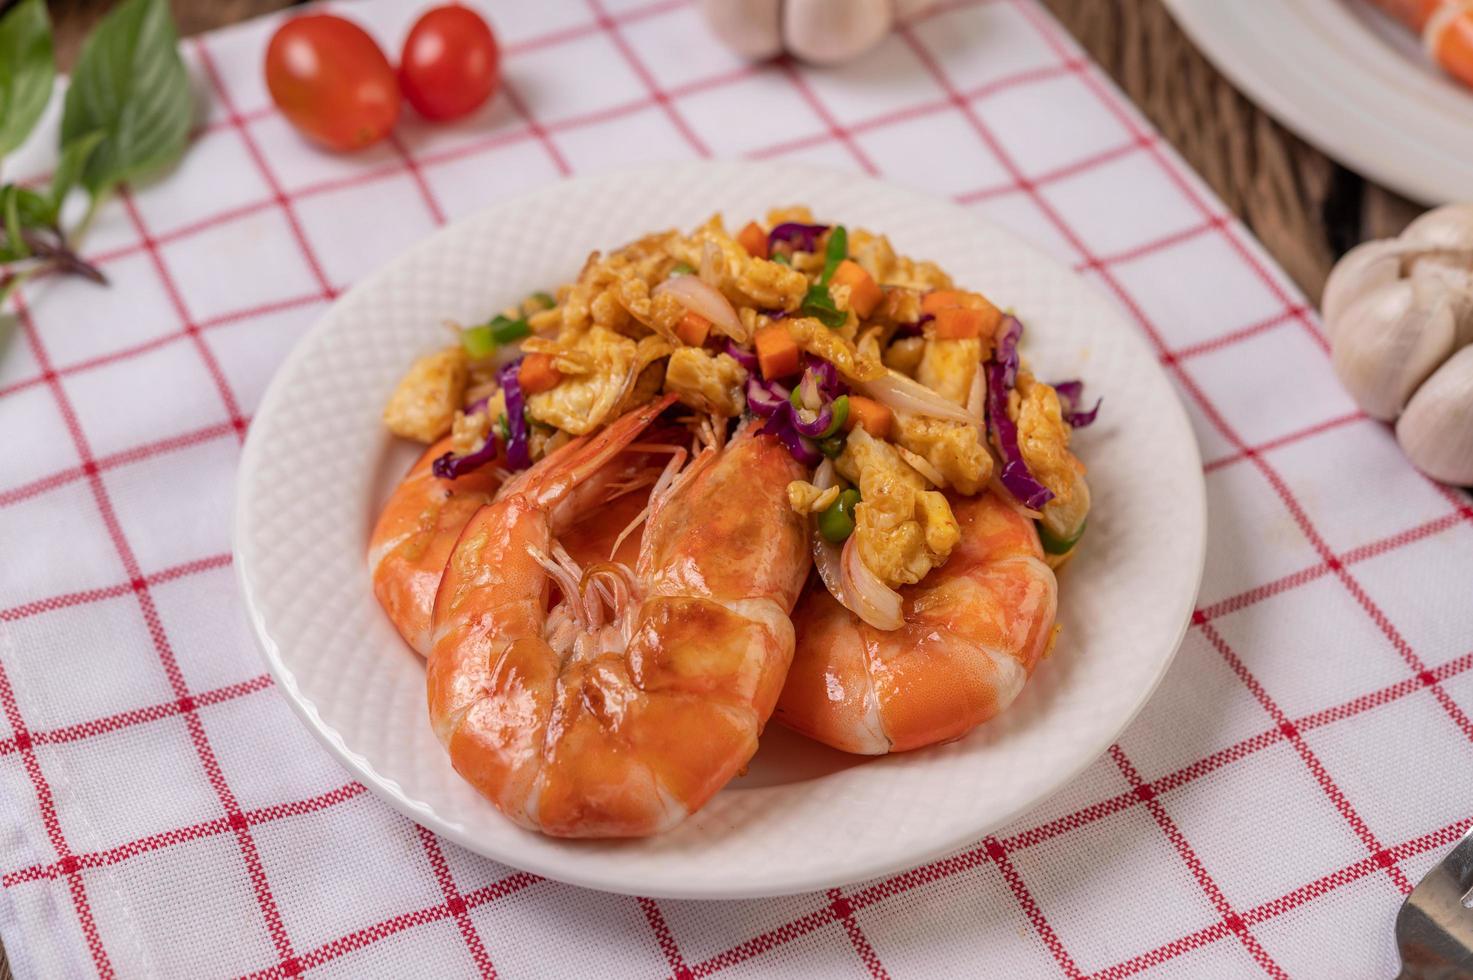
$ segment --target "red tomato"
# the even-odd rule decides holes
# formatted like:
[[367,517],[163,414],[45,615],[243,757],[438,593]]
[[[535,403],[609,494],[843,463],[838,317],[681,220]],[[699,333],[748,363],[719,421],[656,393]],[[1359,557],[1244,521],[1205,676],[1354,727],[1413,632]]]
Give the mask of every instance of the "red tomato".
[[430,120],[449,120],[469,114],[481,105],[495,92],[499,79],[499,52],[491,29],[480,16],[468,8],[453,4],[430,9],[416,22],[406,39],[400,63],[400,83],[407,99],[421,115]]
[[309,137],[336,151],[355,150],[379,141],[391,131],[400,110],[401,97],[395,72],[372,37],[351,21],[329,14],[310,14],[289,19],[274,34],[267,49],[265,61],[266,80],[274,102],[295,127]]

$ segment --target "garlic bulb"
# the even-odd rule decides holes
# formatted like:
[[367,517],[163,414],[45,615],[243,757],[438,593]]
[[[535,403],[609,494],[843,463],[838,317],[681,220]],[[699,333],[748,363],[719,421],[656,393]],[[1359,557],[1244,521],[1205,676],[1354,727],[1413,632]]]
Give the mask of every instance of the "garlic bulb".
[[1431,477],[1453,484],[1473,484],[1473,315],[1473,205],[1452,205],[1429,212],[1410,225],[1397,239],[1364,243],[1343,256],[1328,280],[1322,305],[1335,371],[1361,409],[1375,418],[1396,422],[1396,435],[1411,461]]
[[934,0],[701,0],[701,8],[713,32],[738,54],[751,59],[771,58],[786,52],[805,61],[822,65],[838,64],[864,53],[885,37],[897,20],[911,17]]

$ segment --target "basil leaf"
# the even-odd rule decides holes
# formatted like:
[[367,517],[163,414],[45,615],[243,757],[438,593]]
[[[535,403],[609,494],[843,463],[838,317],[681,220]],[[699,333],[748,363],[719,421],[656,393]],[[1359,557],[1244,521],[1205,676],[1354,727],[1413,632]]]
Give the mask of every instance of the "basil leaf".
[[815,283],[806,293],[799,310],[800,314],[815,318],[831,329],[838,329],[846,324],[848,316],[846,311],[838,309],[827,287],[821,283]]
[[8,153],[23,143],[44,110],[52,89],[55,73],[50,23],[43,0],[23,0],[0,19],[0,156]]
[[10,184],[0,187],[0,215],[13,196],[20,228],[44,228],[53,226],[55,214],[50,202],[46,196],[34,190],[19,185]]
[[71,140],[65,144],[61,152],[59,163],[53,175],[50,195],[53,211],[58,214],[67,195],[81,177],[83,170],[105,134],[101,130],[91,132]]
[[184,150],[193,118],[193,97],[189,77],[177,49],[177,35],[166,0],[125,0],[101,21],[82,49],[67,94],[61,132],[63,147],[97,131],[105,136],[82,169],[81,183],[96,197],[117,184],[171,164]]
[[822,285],[827,285],[838,265],[848,257],[847,238],[847,232],[844,226],[838,225],[833,228],[829,235],[825,250],[825,266],[819,281]]
[[30,251],[22,235],[22,229],[19,211],[18,194],[19,188],[12,184],[0,189],[0,216],[2,214],[8,248],[7,252],[21,259],[29,257]]

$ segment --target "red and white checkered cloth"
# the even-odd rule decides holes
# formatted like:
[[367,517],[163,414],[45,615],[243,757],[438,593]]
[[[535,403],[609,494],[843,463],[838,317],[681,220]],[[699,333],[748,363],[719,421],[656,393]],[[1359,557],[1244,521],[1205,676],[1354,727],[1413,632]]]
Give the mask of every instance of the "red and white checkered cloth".
[[[491,107],[463,125],[430,127],[406,118],[393,141],[350,158],[312,151],[271,108],[259,70],[270,19],[184,44],[208,114],[177,171],[108,205],[87,245],[113,286],[42,280],[23,289],[16,328],[0,334],[0,931],[19,976],[329,976],[1095,976],[1374,976],[1394,973],[1392,917],[1405,892],[1470,823],[1473,803],[1473,506],[1410,469],[1384,426],[1363,418],[1336,385],[1312,311],[1246,233],[1032,0],[945,2],[856,64],[833,70],[740,64],[711,40],[689,0],[507,0],[484,4],[504,44],[506,85]],[[228,517],[240,441],[265,384],[288,347],[341,289],[448,219],[558,177],[630,163],[705,156],[786,157],[876,174],[958,199],[1081,268],[1155,343],[1194,420],[1207,462],[1211,539],[1199,610],[1173,670],[1142,716],[1088,773],[1023,820],[948,858],[902,874],[820,894],[733,903],[658,901],[585,892],[495,864],[435,839],[365,793],[303,730],[267,678],[240,609],[228,553]],[[393,50],[420,3],[377,1],[351,7]],[[11,173],[43,173],[52,160],[38,148],[10,162]]]

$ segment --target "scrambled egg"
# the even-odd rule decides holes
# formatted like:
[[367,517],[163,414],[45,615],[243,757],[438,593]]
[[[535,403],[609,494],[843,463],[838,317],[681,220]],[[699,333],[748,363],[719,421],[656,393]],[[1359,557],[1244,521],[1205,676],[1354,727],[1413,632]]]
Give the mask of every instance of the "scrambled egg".
[[458,344],[416,360],[394,391],[383,412],[383,420],[390,431],[397,435],[426,443],[432,443],[450,431],[455,416],[462,404],[469,376],[468,359],[464,349]]
[[885,368],[873,352],[866,353],[857,348],[853,341],[847,338],[844,331],[830,329],[813,317],[796,317],[785,320],[788,332],[800,349],[830,362],[844,375],[855,380],[872,380],[885,375]]
[[555,388],[528,397],[527,402],[529,415],[535,421],[578,435],[590,432],[608,418],[637,379],[639,345],[634,341],[605,327],[594,325],[570,341],[562,337],[557,342],[534,338],[524,341],[523,350],[552,354],[563,379]]
[[952,280],[938,265],[928,261],[917,261],[896,254],[887,237],[851,227],[848,231],[850,256],[881,285],[903,287],[916,290],[947,289],[952,288]]
[[853,429],[842,453],[836,461],[838,472],[859,487],[862,500],[856,507],[854,538],[864,564],[890,587],[917,583],[933,568],[943,564],[960,539],[960,530],[945,496],[927,488],[924,479],[902,459],[892,446],[869,436],[862,428]]
[[1017,424],[1019,448],[1025,463],[1036,478],[1053,492],[1058,503],[1067,505],[1071,498],[1078,473],[1083,467],[1069,450],[1070,428],[1063,419],[1060,403],[1053,388],[1036,380],[1029,371],[1019,371],[1014,391],[1010,395],[1009,413]]
[[923,352],[915,371],[916,380],[958,406],[966,406],[976,371],[980,369],[981,339],[932,339],[926,340]]
[[671,353],[665,370],[664,389],[677,394],[681,403],[700,411],[725,417],[733,417],[741,414],[745,407],[743,390],[748,374],[735,359],[724,353],[713,355],[699,348],[682,347]]
[[949,486],[964,494],[975,494],[989,481],[993,465],[992,457],[983,444],[981,427],[953,421],[898,413],[893,437],[900,445],[924,458],[945,478]]
[[728,234],[717,214],[688,238],[678,238],[669,244],[669,254],[701,271],[702,276],[738,307],[745,305],[763,309],[796,310],[808,288],[808,280],[801,271],[779,263],[749,256],[739,243]]

